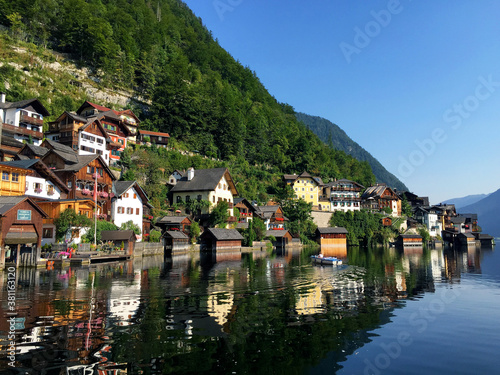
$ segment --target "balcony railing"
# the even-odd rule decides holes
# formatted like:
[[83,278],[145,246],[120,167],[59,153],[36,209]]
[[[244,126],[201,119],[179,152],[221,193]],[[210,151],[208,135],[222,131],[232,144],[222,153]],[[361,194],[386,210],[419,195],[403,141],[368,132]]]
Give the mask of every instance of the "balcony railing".
[[331,201],[359,201],[361,200],[360,197],[354,197],[350,196],[346,197],[336,197],[332,196],[331,199]]
[[332,191],[350,191],[357,192],[361,191],[361,189],[357,187],[351,187],[337,186],[333,186],[332,189]]
[[32,138],[42,139],[43,138],[43,134],[44,133],[31,130],[25,128],[17,127],[13,125],[3,123],[3,131],[9,133],[19,134],[27,136],[32,136]]
[[27,123],[38,126],[42,127],[43,125],[43,119],[40,119],[32,117],[27,115],[21,114],[20,118],[20,122]]

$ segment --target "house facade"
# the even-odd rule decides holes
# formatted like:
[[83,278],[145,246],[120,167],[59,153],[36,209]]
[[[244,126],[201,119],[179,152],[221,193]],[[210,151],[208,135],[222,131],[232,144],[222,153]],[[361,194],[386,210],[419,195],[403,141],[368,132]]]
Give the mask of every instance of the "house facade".
[[268,205],[264,206],[255,206],[256,210],[255,215],[262,219],[266,226],[266,230],[281,230],[285,228],[285,222],[289,220],[284,216],[283,211],[279,205]]
[[113,184],[113,196],[111,200],[111,216],[113,223],[119,227],[126,222],[131,221],[141,229],[141,234],[137,236],[138,241],[142,240],[143,232],[143,228],[144,212],[143,207],[148,201],[147,196],[143,190],[136,181],[115,181]]
[[233,217],[234,196],[238,194],[231,176],[227,168],[221,168],[194,170],[194,168],[190,168],[170,191],[171,199],[171,203],[177,203],[188,202],[191,200],[208,200],[210,203],[210,208],[201,213],[204,214],[209,213],[219,202],[224,201],[228,203],[229,207],[229,215]]
[[0,120],[3,124],[2,135],[7,135],[18,141],[32,143],[35,145],[40,145],[43,138],[43,117],[51,115],[38,99],[31,99],[14,102],[6,102],[6,93],[0,93]]
[[158,147],[164,147],[164,148],[168,146],[169,139],[170,137],[168,133],[157,132],[145,130],[138,130],[137,134],[137,144],[145,144],[149,143],[154,144]]
[[365,187],[356,182],[345,179],[340,179],[326,184],[323,190],[327,192],[327,196],[329,199],[329,207],[331,212],[338,211],[359,211],[361,208],[361,194]]
[[312,203],[313,209],[317,209],[319,202],[319,193],[320,179],[311,176],[308,172],[304,172],[299,175],[284,175],[283,178],[285,182],[293,188],[295,195],[297,199],[302,199],[308,203]]
[[439,218],[438,211],[434,207],[428,206],[417,206],[414,210],[414,217],[420,224],[424,225],[429,233],[432,237],[440,236],[443,229],[441,221]]
[[361,203],[361,207],[372,211],[382,211],[387,208],[391,210],[390,214],[394,216],[401,216],[401,200],[394,190],[384,184],[379,184],[367,188],[361,197],[362,201]]

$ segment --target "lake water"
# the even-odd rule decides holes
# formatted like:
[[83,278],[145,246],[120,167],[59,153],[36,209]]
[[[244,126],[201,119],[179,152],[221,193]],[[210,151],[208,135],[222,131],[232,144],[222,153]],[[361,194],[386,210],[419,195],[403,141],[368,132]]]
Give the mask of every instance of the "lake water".
[[2,273],[1,340],[0,373],[40,374],[348,374],[500,374],[500,255],[493,249],[446,250],[422,249],[404,251],[393,249],[330,249],[324,254],[341,256],[345,261],[342,267],[312,265],[309,257],[319,250],[305,248],[280,252],[230,253],[207,255],[191,254],[175,256],[164,263],[162,258],[149,258],[128,262],[52,271],[18,270],[15,297],[15,367],[9,366],[7,337],[9,333],[8,273]]

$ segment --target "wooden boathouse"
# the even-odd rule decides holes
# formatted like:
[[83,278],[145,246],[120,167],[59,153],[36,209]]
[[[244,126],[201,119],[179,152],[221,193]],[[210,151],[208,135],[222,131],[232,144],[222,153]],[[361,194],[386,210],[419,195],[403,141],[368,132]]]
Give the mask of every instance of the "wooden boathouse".
[[234,229],[213,228],[209,228],[204,231],[200,237],[201,241],[200,251],[215,251],[227,249],[232,249],[241,248],[241,243],[243,239],[242,235],[238,231]]
[[318,227],[315,234],[316,240],[321,246],[328,245],[336,245],[347,246],[347,237],[348,231],[343,227]]
[[423,245],[423,241],[422,236],[421,236],[417,234],[402,234],[397,237],[396,242],[396,246],[401,247],[399,248],[410,247],[422,247]]

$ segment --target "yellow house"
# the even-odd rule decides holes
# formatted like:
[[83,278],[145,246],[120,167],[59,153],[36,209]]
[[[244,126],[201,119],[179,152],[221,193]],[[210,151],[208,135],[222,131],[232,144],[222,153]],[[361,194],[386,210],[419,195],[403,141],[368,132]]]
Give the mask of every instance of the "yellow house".
[[22,168],[0,164],[0,173],[1,177],[0,184],[0,196],[20,196],[25,194],[26,184],[26,176],[33,174],[30,170]]
[[304,172],[299,175],[284,175],[284,179],[286,183],[290,185],[293,189],[295,193],[296,198],[301,199],[309,203],[312,203],[313,207],[314,208],[318,207],[319,195],[319,187],[321,183],[321,178],[311,176],[308,172]]

